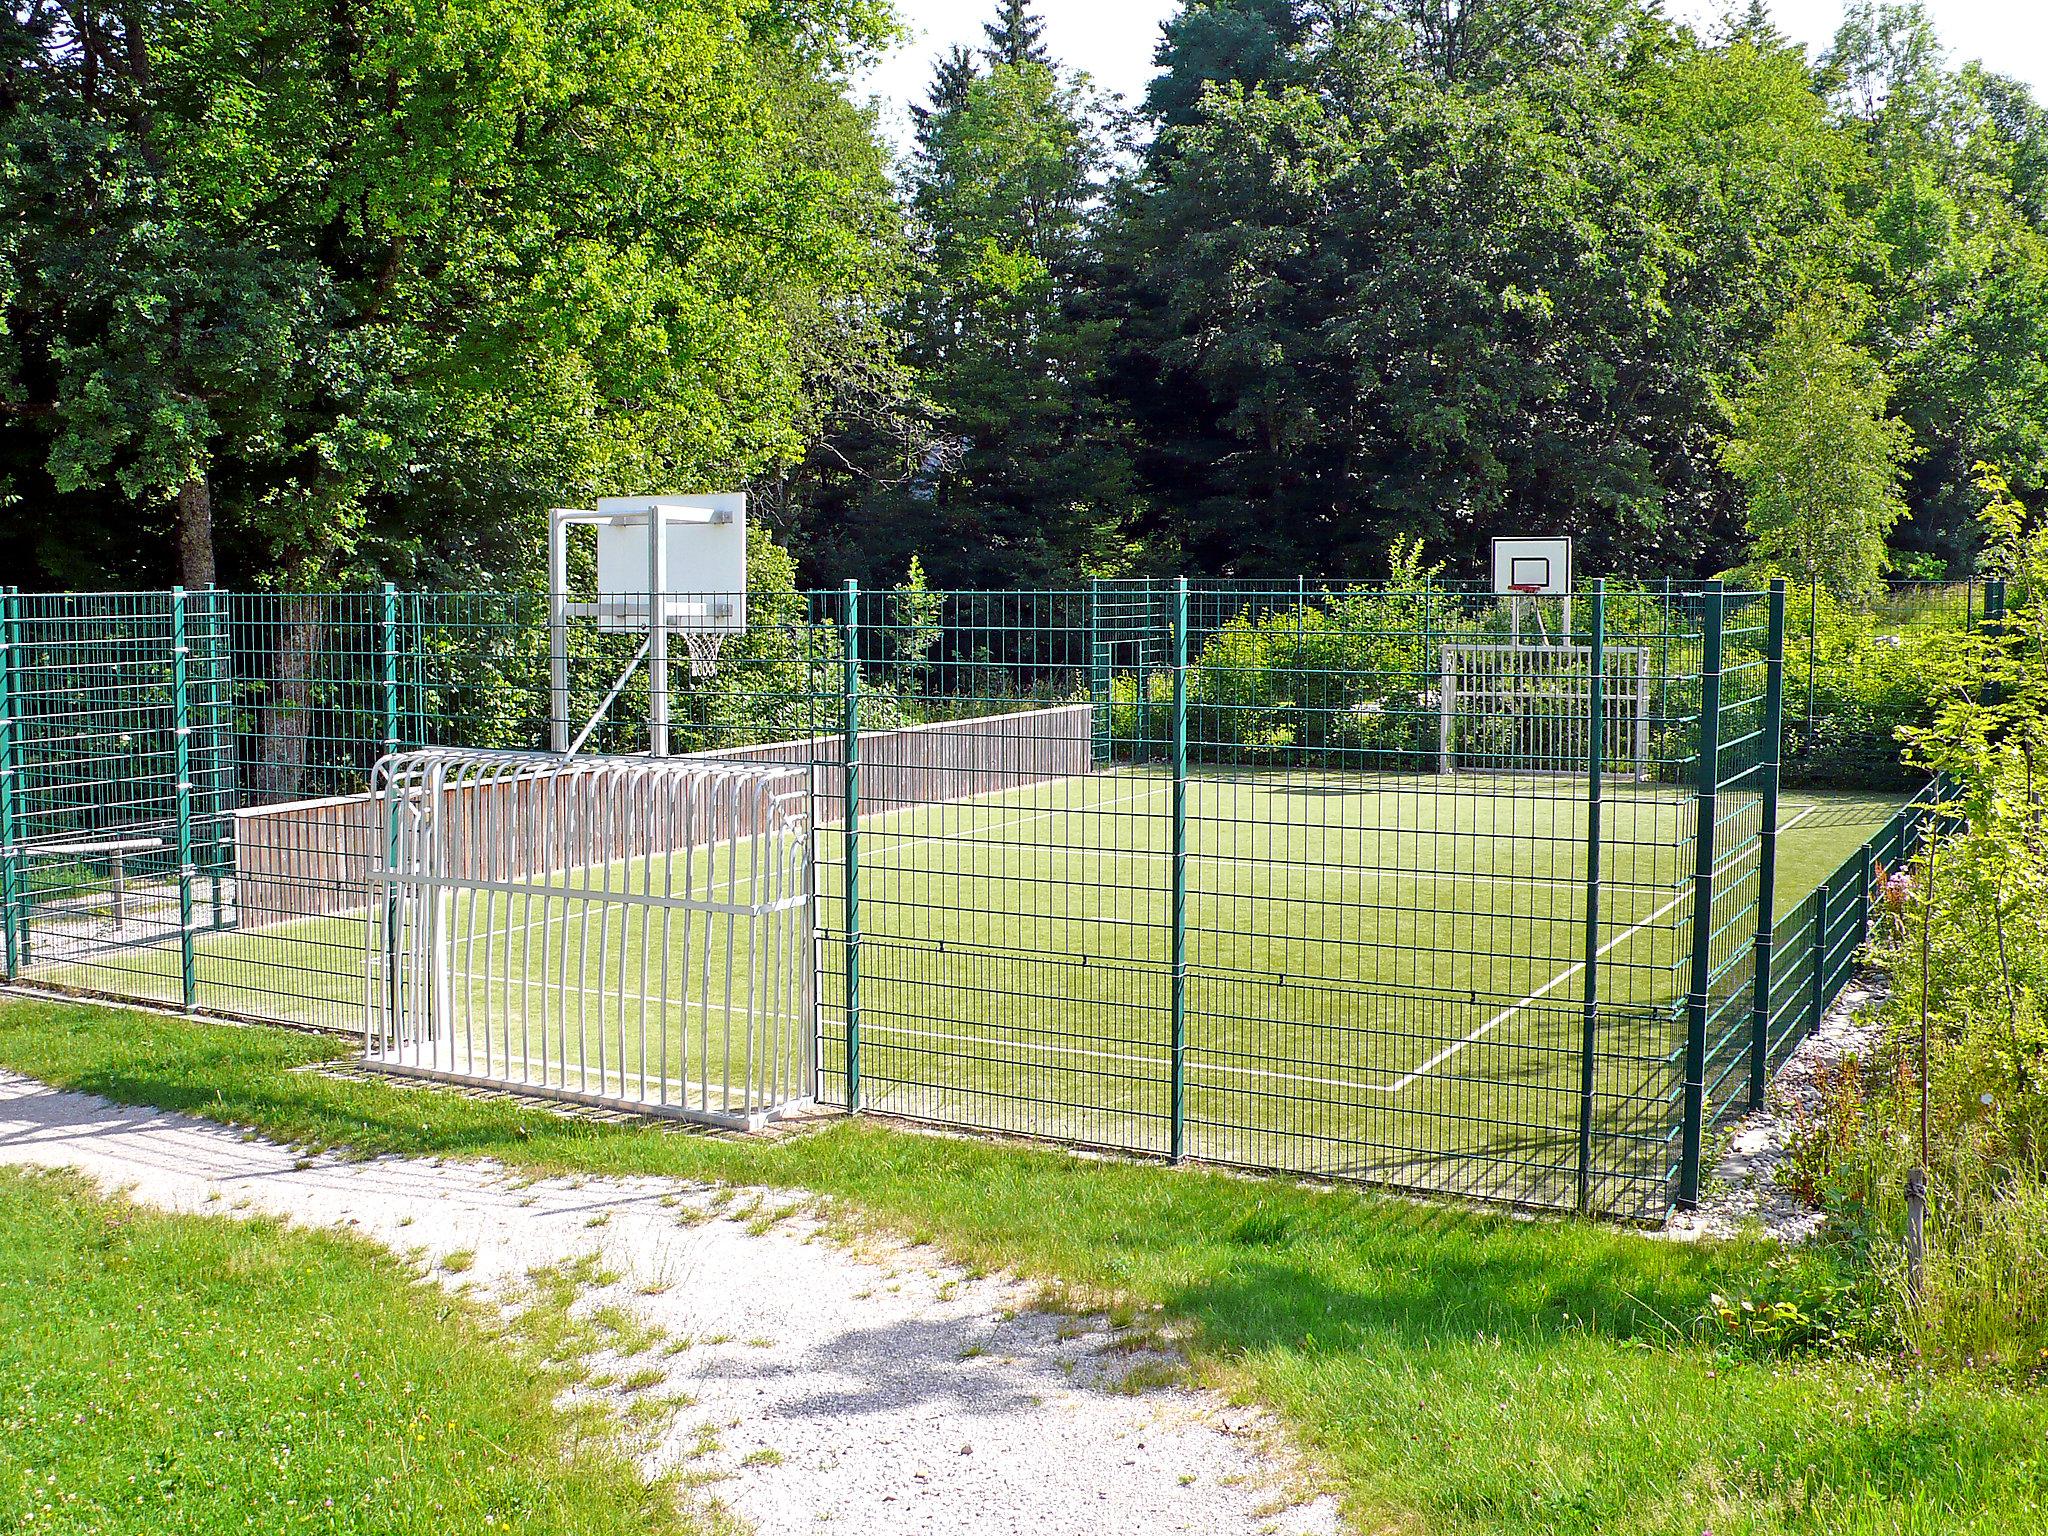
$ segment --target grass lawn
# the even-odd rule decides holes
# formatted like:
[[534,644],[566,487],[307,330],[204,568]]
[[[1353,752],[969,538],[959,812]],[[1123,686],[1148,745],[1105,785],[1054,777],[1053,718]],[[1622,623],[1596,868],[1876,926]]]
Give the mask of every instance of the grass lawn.
[[[1584,781],[1567,776],[1348,775],[1281,771],[1197,772],[1187,790],[1186,1138],[1190,1154],[1211,1161],[1567,1205],[1578,1173],[1587,822]],[[1171,782],[1140,768],[1057,780],[951,802],[882,808],[862,820],[862,1080],[867,1107],[927,1119],[1158,1153],[1170,1144]],[[725,966],[749,1000],[790,971],[786,938],[753,954],[742,924],[613,905],[586,922],[585,873],[555,882],[565,893],[456,892],[445,916],[449,1021],[397,1059],[477,1076],[535,1079],[603,1096],[721,1107],[736,1055],[793,1063],[805,1049],[800,1011],[786,1009],[761,1030],[728,1025]],[[1615,779],[1605,791],[1599,972],[1604,1014],[1593,1087],[1592,1200],[1623,1216],[1661,1213],[1667,1199],[1691,942],[1691,805],[1674,787]],[[364,1018],[366,921],[346,913],[200,936],[194,963],[200,1003],[215,1010],[352,1028]],[[1780,911],[1827,878],[1895,809],[1884,797],[1799,794],[1780,807]],[[842,840],[828,830],[821,858],[823,1088],[843,1097]],[[31,973],[52,983],[174,1001],[181,995],[174,943],[105,952]],[[1751,942],[1736,910],[1754,898],[1759,799],[1732,791],[1722,799],[1718,960]],[[603,871],[621,889],[747,898],[746,876],[713,878],[726,859],[706,850]]]
[[252,1530],[419,1536],[423,1532],[652,1533],[690,1531],[670,1489],[648,1486],[586,1426],[552,1406],[561,1381],[474,1309],[413,1281],[386,1251],[344,1236],[290,1230],[270,1221],[163,1215],[100,1197],[76,1177],[0,1170],[0,1529],[21,1533],[209,1533]]
[[[1365,1531],[1690,1536],[1760,1533],[2035,1533],[2048,1521],[2048,1396],[1855,1361],[1758,1364],[1707,1348],[1693,1326],[1713,1291],[1742,1293],[1764,1260],[1758,1244],[1681,1247],[1606,1227],[1421,1206],[1359,1192],[1072,1157],[1057,1151],[914,1134],[868,1119],[770,1143],[562,1118],[531,1106],[294,1070],[346,1052],[340,1043],[269,1029],[235,1029],[88,1005],[0,1003],[0,1063],[58,1084],[258,1127],[279,1138],[383,1152],[492,1157],[518,1168],[667,1174],[818,1189],[879,1226],[942,1245],[951,1255],[1155,1309],[1184,1335],[1202,1377],[1279,1411]],[[288,1264],[273,1283],[294,1296]]]

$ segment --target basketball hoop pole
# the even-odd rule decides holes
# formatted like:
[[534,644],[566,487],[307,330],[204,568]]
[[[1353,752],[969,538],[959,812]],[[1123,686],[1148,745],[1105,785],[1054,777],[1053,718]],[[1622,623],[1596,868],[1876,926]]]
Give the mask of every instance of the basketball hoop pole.
[[667,583],[668,579],[668,536],[669,518],[664,509],[653,505],[648,512],[651,591],[649,595],[649,756],[658,759],[670,756],[669,668]]

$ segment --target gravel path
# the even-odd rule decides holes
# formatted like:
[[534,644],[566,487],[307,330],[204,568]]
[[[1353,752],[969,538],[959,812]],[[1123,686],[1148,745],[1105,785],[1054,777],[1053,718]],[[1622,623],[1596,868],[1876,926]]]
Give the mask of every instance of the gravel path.
[[1777,1184],[1776,1173],[1799,1117],[1816,1115],[1823,1106],[1815,1079],[1820,1068],[1850,1055],[1867,1056],[1881,1028],[1875,1007],[1889,996],[1883,976],[1867,971],[1852,979],[1825,1015],[1819,1029],[1799,1045],[1768,1086],[1764,1107],[1738,1122],[1698,1210],[1674,1215],[1661,1234],[1677,1240],[1733,1236],[1749,1222],[1759,1223],[1765,1234],[1786,1242],[1800,1243],[1817,1231],[1825,1217]]
[[650,1330],[630,1358],[595,1360],[621,1378],[660,1375],[634,1391],[693,1397],[643,1455],[649,1472],[675,1466],[707,1479],[711,1494],[762,1532],[814,1530],[992,1536],[1052,1533],[1335,1533],[1341,1528],[1328,1497],[1295,1503],[1285,1490],[1294,1473],[1263,1420],[1208,1393],[1173,1386],[1130,1395],[1109,1390],[1143,1355],[1117,1350],[1104,1322],[1035,1312],[1018,1283],[951,1272],[903,1245],[866,1243],[858,1254],[831,1240],[788,1192],[730,1191],[660,1179],[520,1179],[486,1164],[309,1156],[206,1121],[117,1106],[0,1072],[0,1162],[72,1167],[149,1205],[186,1212],[257,1213],[354,1231],[419,1260],[424,1271],[507,1307],[530,1295],[529,1270],[590,1259],[601,1268],[576,1308],[623,1307]]

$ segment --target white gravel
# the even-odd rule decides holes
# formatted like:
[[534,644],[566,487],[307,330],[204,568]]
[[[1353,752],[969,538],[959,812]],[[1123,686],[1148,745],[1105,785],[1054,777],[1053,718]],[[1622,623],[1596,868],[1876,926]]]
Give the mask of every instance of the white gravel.
[[1824,1106],[1815,1080],[1819,1069],[1849,1056],[1867,1056],[1880,1030],[1876,1007],[1889,996],[1883,976],[1866,971],[1851,980],[1823,1018],[1820,1028],[1798,1046],[1767,1088],[1765,1106],[1738,1122],[1697,1211],[1673,1215],[1661,1234],[1677,1240],[1731,1236],[1752,1225],[1780,1241],[1800,1243],[1818,1231],[1825,1217],[1777,1183],[1777,1172],[1798,1119],[1815,1117]]
[[[1119,1351],[1103,1320],[1046,1315],[1015,1281],[971,1278],[901,1244],[863,1242],[858,1253],[832,1240],[787,1192],[728,1191],[663,1179],[520,1179],[488,1164],[310,1156],[213,1123],[110,1104],[0,1072],[0,1162],[73,1168],[148,1205],[185,1212],[259,1213],[356,1232],[418,1259],[424,1272],[509,1308],[531,1294],[528,1271],[592,1258],[602,1270],[576,1307],[622,1306],[662,1336],[629,1359],[596,1361],[621,1378],[658,1370],[662,1380],[635,1391],[692,1398],[644,1449],[649,1473],[677,1467],[762,1533],[823,1529],[978,1536],[1036,1533],[1333,1533],[1342,1529],[1328,1496],[1297,1500],[1302,1476],[1260,1415],[1178,1385],[1129,1395],[1107,1390],[1141,1356]],[[474,1255],[458,1274],[441,1265],[449,1255]]]

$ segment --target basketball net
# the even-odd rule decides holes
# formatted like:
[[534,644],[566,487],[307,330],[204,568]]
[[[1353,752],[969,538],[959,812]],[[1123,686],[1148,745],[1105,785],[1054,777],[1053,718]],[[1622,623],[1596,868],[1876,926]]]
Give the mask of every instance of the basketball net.
[[725,631],[711,632],[685,632],[683,638],[688,653],[690,675],[697,679],[707,679],[716,675],[724,643],[728,637]]

